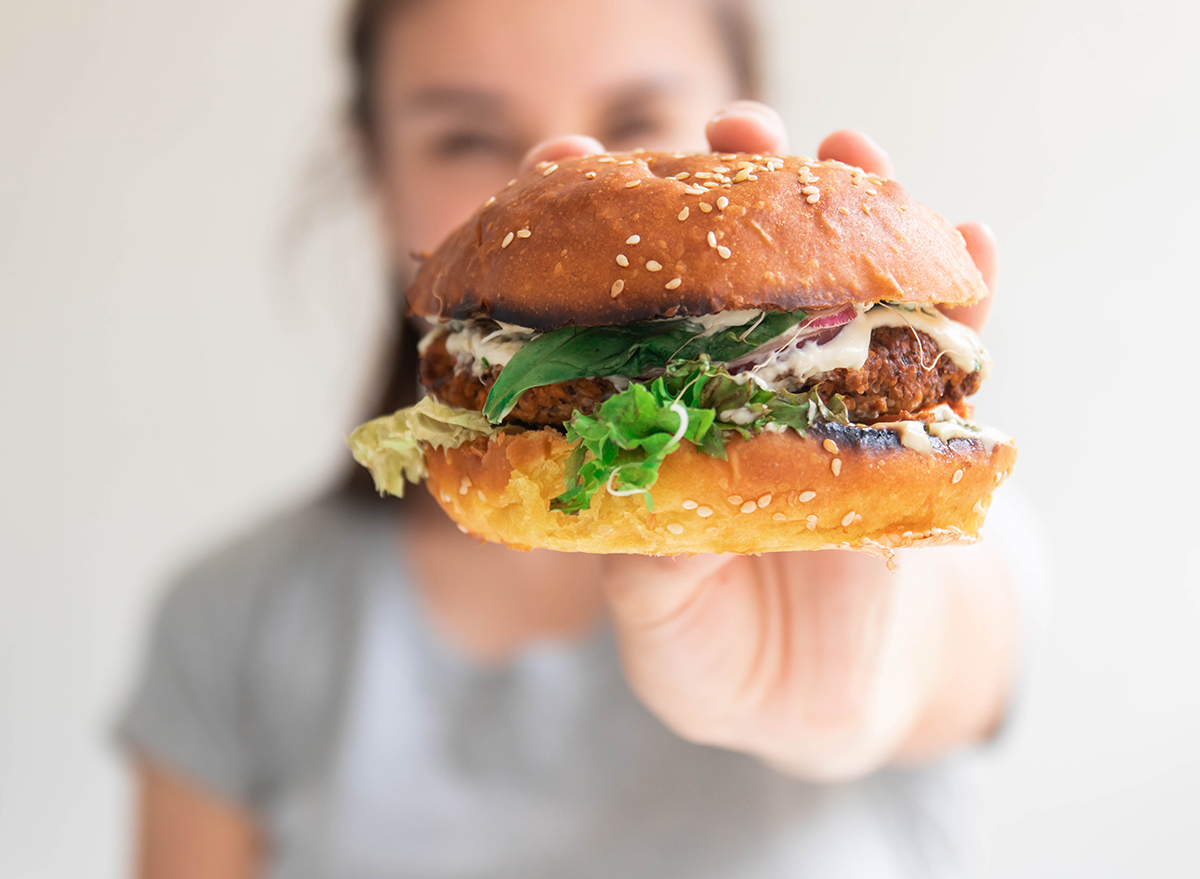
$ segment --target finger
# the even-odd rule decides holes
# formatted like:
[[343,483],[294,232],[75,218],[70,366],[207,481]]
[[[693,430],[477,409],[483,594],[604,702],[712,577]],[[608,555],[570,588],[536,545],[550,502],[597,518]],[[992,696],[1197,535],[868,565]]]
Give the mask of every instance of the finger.
[[597,139],[582,135],[563,135],[544,140],[536,145],[527,152],[521,163],[519,173],[523,175],[532,171],[539,162],[553,162],[561,159],[587,156],[605,152],[605,147]]
[[977,332],[981,331],[991,310],[997,275],[998,250],[994,234],[986,224],[975,222],[970,222],[957,226],[958,230],[963,236],[968,251],[979,270],[989,291],[988,295],[979,302],[970,306],[942,307],[942,312],[953,319],[969,326]]
[[715,152],[780,153],[788,149],[788,137],[782,117],[773,109],[759,102],[742,100],[733,102],[720,110],[707,122],[706,135],[711,149]]
[[615,622],[622,627],[643,631],[657,627],[677,616],[693,599],[697,590],[713,574],[734,560],[737,556],[708,554],[690,557],[661,558],[627,555],[605,556],[604,575],[605,590]]
[[818,147],[818,158],[822,160],[833,160],[861,168],[866,171],[886,177],[892,177],[894,173],[893,165],[886,151],[864,133],[847,129],[835,132],[824,139]]

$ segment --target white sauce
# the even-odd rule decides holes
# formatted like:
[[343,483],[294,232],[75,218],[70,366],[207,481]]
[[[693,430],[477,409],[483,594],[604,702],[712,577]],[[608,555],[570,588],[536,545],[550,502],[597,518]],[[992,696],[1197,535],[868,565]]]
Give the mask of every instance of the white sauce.
[[883,428],[898,431],[900,441],[903,446],[923,454],[931,454],[933,450],[930,440],[922,422],[902,421],[900,422],[877,423],[870,426],[874,428]]
[[709,337],[722,330],[732,327],[739,327],[756,320],[763,315],[762,310],[734,310],[687,318],[688,322],[703,327],[702,337]]
[[981,370],[981,379],[986,379],[991,372],[991,359],[978,337],[971,329],[946,317],[935,309],[916,308],[912,310],[888,305],[878,305],[864,311],[843,327],[833,339],[820,346],[811,340],[800,346],[790,345],[772,353],[761,363],[749,371],[749,377],[762,387],[772,389],[785,384],[804,384],[815,377],[839,368],[851,370],[862,369],[868,356],[872,330],[881,327],[910,327],[928,334],[937,344],[941,352],[965,371]]
[[934,451],[929,437],[934,437],[944,442],[957,438],[970,439],[980,441],[989,457],[997,444],[1011,442],[1011,438],[997,430],[976,425],[964,420],[948,406],[944,404],[933,409],[934,421],[928,425],[915,421],[881,422],[870,425],[872,429],[888,429],[898,432],[902,445],[926,455]]
[[719,420],[723,422],[735,424],[743,426],[753,423],[757,418],[761,416],[762,412],[753,410],[749,407],[745,406],[728,410],[724,410],[719,413]]
[[418,346],[421,355],[434,339],[444,336],[447,351],[462,366],[469,366],[475,375],[479,376],[490,366],[505,366],[525,344],[537,335],[536,331],[515,325],[500,323],[500,329],[490,329],[490,325],[475,321],[449,323],[435,329],[422,339]]

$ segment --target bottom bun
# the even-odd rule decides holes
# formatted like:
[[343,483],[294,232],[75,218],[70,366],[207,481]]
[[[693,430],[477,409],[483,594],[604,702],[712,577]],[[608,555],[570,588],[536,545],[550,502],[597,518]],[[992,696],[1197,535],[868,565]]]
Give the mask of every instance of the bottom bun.
[[687,443],[666,458],[652,491],[653,513],[640,495],[619,497],[600,491],[589,509],[574,516],[550,510],[549,501],[564,491],[564,464],[573,447],[555,430],[503,432],[447,450],[427,449],[429,491],[463,532],[518,549],[542,548],[573,552],[666,555],[705,553],[755,553],[833,548],[858,549],[889,558],[894,547],[976,541],[994,490],[1009,474],[1017,456],[1013,443],[957,438],[944,442],[931,437],[927,452],[907,448],[894,430],[825,424],[805,432],[766,433],[727,443],[728,461],[708,457]]

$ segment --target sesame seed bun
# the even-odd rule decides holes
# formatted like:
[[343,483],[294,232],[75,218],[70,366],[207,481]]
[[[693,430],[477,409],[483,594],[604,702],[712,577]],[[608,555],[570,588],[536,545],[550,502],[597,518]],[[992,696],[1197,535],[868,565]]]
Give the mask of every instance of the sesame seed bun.
[[550,510],[549,501],[564,489],[564,463],[572,448],[555,430],[501,432],[453,449],[428,451],[428,489],[464,532],[521,549],[540,547],[563,551],[660,555],[720,552],[745,553],[832,548],[866,550],[889,558],[895,547],[976,541],[994,490],[1008,475],[1016,459],[1016,446],[1002,440],[989,447],[978,439],[931,440],[932,451],[926,454],[904,447],[892,430],[825,424],[805,432],[762,433],[749,440],[731,439],[726,462],[704,455],[687,443],[666,458],[652,491],[655,511],[649,512],[641,496],[616,497],[600,491],[589,509],[574,517]]
[[840,163],[796,157],[645,153],[583,157],[541,166],[490,199],[426,261],[407,297],[412,314],[445,319],[488,318],[540,330],[567,325],[613,325],[685,314],[700,315],[735,309],[814,309],[883,300],[968,304],[983,298],[987,291],[959,233],[936,213],[911,199],[897,183]]

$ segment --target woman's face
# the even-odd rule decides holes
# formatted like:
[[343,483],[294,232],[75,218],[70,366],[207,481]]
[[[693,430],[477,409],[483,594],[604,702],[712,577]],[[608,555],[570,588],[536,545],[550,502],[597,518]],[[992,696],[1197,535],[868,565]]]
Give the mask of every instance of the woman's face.
[[711,14],[695,0],[425,0],[392,17],[383,36],[377,71],[378,179],[388,245],[395,269],[404,272],[412,266],[410,254],[431,249],[512,177],[524,152],[544,138],[567,133],[591,134],[612,149],[704,149],[704,122],[718,106],[736,96],[733,73]]

